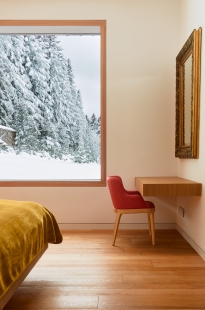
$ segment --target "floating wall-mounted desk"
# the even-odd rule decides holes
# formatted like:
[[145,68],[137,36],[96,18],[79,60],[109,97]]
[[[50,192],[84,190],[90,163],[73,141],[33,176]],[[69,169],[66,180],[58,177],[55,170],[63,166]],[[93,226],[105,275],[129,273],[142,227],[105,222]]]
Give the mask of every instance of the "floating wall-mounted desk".
[[201,196],[202,187],[201,183],[196,182],[182,178],[176,177],[136,177],[135,179],[135,183],[136,189],[140,192],[142,196]]

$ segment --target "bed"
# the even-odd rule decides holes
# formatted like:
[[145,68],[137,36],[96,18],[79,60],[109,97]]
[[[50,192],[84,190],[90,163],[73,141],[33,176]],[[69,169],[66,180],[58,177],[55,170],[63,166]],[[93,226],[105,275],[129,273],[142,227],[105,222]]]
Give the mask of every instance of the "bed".
[[17,289],[48,247],[48,243],[52,243],[57,244],[62,242],[62,236],[55,218],[51,212],[38,203],[32,202],[5,200],[0,200],[0,310],[4,307]]

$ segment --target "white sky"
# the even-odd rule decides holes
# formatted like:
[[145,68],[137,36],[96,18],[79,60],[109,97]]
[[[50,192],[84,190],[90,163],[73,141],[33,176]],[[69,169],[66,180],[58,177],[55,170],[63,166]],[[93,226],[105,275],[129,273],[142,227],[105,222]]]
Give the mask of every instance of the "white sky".
[[58,40],[60,41],[63,48],[63,52],[65,57],[70,59],[73,71],[75,78],[75,82],[76,86],[81,92],[83,102],[84,112],[90,117],[94,112],[97,117],[101,116],[100,115],[100,35],[94,35],[96,36],[88,35],[75,35],[65,36],[57,36]]

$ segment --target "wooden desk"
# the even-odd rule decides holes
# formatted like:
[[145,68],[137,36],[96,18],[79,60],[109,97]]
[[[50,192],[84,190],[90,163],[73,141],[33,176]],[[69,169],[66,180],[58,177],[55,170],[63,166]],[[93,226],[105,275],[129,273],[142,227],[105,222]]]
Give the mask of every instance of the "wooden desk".
[[135,180],[135,185],[137,189],[141,194],[143,196],[201,196],[202,186],[202,184],[200,183],[185,179],[177,177],[136,177]]

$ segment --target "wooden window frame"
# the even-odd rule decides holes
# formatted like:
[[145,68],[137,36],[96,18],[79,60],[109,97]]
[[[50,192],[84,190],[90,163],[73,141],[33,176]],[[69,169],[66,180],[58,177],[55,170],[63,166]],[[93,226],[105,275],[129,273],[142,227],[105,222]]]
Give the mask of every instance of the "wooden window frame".
[[66,181],[32,180],[19,181],[11,180],[0,181],[0,187],[101,187],[106,186],[106,21],[102,20],[0,20],[0,27],[3,26],[99,26],[100,28],[101,43],[100,52],[100,66],[101,102],[101,181],[94,180],[70,181]]

